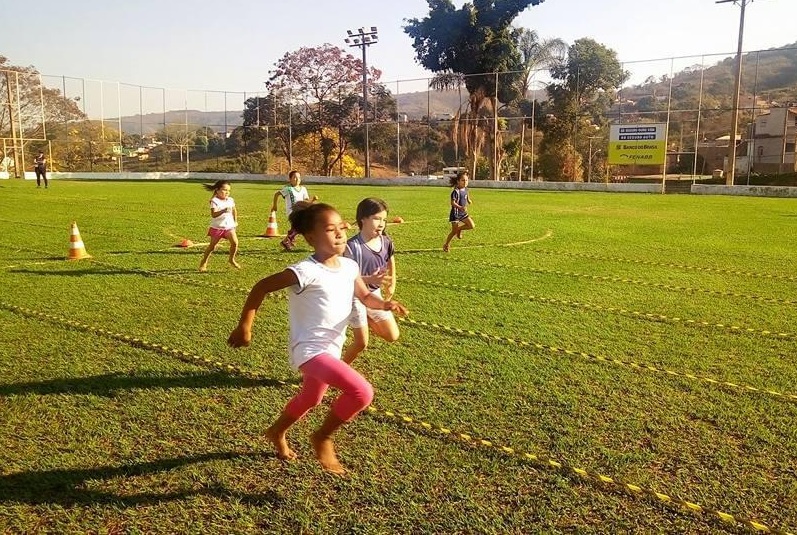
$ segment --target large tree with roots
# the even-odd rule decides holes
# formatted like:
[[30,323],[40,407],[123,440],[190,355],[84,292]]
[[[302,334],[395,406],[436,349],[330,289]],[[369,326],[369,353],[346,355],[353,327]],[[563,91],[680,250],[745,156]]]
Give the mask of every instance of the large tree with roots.
[[430,12],[424,19],[408,19],[403,31],[412,38],[417,60],[422,66],[438,75],[431,85],[439,89],[449,88],[464,85],[469,95],[467,107],[463,112],[456,114],[453,127],[454,142],[463,147],[473,176],[479,155],[486,149],[491,149],[491,170],[493,179],[497,179],[503,154],[501,139],[495,121],[499,103],[508,103],[517,100],[518,82],[523,70],[522,58],[517,45],[519,30],[511,26],[512,21],[526,8],[540,4],[545,0],[474,0],[458,10],[450,0],[427,0]]

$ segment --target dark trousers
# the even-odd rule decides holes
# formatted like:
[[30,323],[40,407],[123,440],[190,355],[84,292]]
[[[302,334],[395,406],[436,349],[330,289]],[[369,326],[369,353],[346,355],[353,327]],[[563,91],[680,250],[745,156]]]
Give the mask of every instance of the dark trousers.
[[46,168],[42,168],[36,167],[35,170],[36,175],[37,187],[41,185],[41,179],[45,180],[44,181],[45,187],[48,187],[48,182],[46,174]]

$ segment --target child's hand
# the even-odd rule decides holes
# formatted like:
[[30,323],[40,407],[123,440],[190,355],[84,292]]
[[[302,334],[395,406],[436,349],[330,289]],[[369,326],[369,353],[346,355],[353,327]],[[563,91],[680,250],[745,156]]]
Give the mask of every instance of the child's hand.
[[381,267],[378,271],[370,275],[362,277],[364,282],[370,286],[376,286],[381,287],[383,281],[386,274],[386,269]]
[[384,310],[390,311],[396,314],[401,316],[405,316],[409,313],[406,307],[400,303],[396,301],[390,300],[386,300]]
[[241,326],[237,326],[231,333],[228,338],[227,342],[230,346],[235,348],[242,347],[248,347],[250,344],[252,336],[250,330],[242,328]]

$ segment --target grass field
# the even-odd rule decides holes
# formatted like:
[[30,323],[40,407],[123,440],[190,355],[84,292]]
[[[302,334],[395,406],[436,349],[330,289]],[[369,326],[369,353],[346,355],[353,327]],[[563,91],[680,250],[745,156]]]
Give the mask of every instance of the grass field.
[[[283,253],[277,240],[260,239],[276,184],[233,183],[232,192],[239,209],[242,271],[230,269],[222,252],[211,257],[209,274],[196,273],[202,248],[173,248],[182,238],[205,242],[208,194],[196,183],[55,181],[47,191],[19,181],[1,181],[0,230],[0,533],[701,533],[797,530],[797,254],[797,205],[793,199],[472,190],[477,227],[445,254],[440,251],[448,227],[447,188],[307,186],[352,222],[357,201],[366,196],[381,196],[407,222],[389,227],[398,251],[398,298],[411,309],[398,344],[377,341],[355,364],[376,387],[374,407],[337,436],[338,453],[350,473],[342,478],[325,474],[314,461],[307,437],[326,411],[318,409],[292,431],[291,440],[301,459],[287,464],[276,459],[261,434],[292,394],[299,378],[287,364],[286,299],[268,298],[260,310],[251,348],[235,351],[224,344],[252,283],[309,253],[303,241],[296,252]],[[91,259],[66,262],[71,221],[76,221]],[[278,228],[287,230],[281,205]]]

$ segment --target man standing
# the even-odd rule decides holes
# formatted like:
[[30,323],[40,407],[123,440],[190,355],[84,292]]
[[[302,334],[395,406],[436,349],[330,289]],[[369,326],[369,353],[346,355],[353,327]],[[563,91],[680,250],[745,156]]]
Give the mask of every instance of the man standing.
[[43,177],[45,188],[48,188],[48,182],[46,174],[46,158],[41,150],[38,155],[34,160],[34,165],[36,176],[37,184],[37,188],[41,186],[41,180]]

